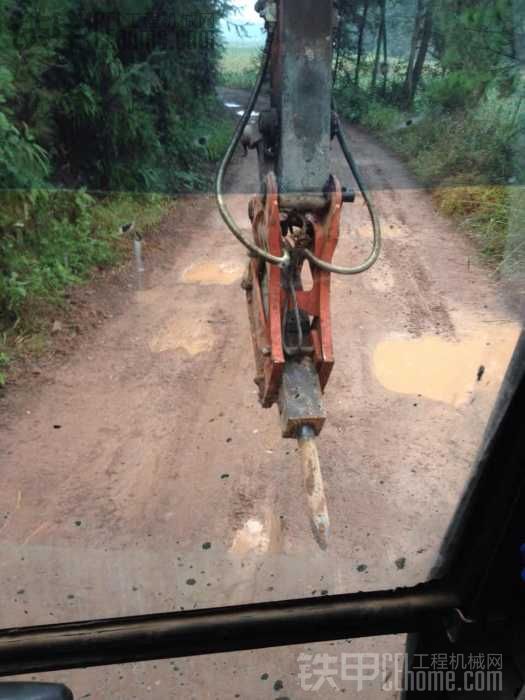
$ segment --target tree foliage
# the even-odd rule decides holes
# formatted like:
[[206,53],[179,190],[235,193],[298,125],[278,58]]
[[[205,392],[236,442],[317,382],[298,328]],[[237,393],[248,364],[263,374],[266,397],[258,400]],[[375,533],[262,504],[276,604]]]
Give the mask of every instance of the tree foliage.
[[[525,14],[522,0],[340,0],[344,26],[340,31],[339,67],[336,88],[339,106],[344,114],[379,132],[407,161],[414,172],[433,189],[438,204],[446,213],[458,216],[479,240],[481,250],[507,269],[525,269],[525,244],[522,224],[523,206],[515,203],[522,197],[525,174],[523,151],[523,134],[525,130],[523,75]],[[378,80],[380,67],[383,71],[383,81]]]
[[[94,267],[114,260],[118,226],[97,225],[96,208],[110,212],[114,200],[96,203],[92,196],[113,193],[167,193],[195,188],[207,182],[197,171],[222,146],[211,123],[216,122],[214,88],[221,48],[218,31],[219,21],[231,10],[228,0],[38,0],[0,0],[0,331],[17,321],[27,299],[50,297]],[[208,151],[198,143],[204,128],[211,132]]]
[[[388,91],[392,101],[409,106],[414,102],[426,76],[442,79],[441,89],[436,88],[436,94],[443,98],[449,107],[461,107],[478,103],[490,88],[496,83],[510,91],[521,76],[516,43],[523,40],[523,32],[516,25],[515,0],[392,0],[340,0],[339,5],[344,24],[339,33],[340,52],[353,66],[346,76],[353,74],[355,87],[361,88],[364,80],[375,93],[378,87],[378,69],[382,68],[383,76],[388,78],[383,83],[382,93],[385,97]],[[368,76],[361,66],[368,61]],[[395,70],[399,63],[403,63],[403,70]]]
[[48,0],[36,4],[29,0],[0,0],[0,129],[3,137],[0,149],[0,185],[7,187],[25,186],[34,178],[35,183],[47,175],[56,182],[99,189],[170,189],[178,187],[177,174],[185,169],[189,158],[186,147],[191,136],[183,126],[184,122],[195,123],[213,90],[219,54],[218,23],[230,7],[225,0],[132,0],[104,2],[100,0]]

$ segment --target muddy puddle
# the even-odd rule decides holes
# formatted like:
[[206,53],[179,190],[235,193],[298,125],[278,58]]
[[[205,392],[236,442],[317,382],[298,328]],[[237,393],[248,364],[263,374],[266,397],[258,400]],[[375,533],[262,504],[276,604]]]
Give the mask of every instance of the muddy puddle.
[[[253,120],[259,117],[260,113],[261,112],[255,111],[253,111],[250,116],[251,120]],[[244,114],[244,110],[241,109],[241,110],[236,111],[236,115],[241,116],[241,118]]]
[[238,262],[217,263],[205,262],[197,263],[187,268],[182,275],[182,281],[186,283],[206,285],[230,285],[241,279],[243,274],[244,269],[242,264]]
[[488,328],[484,328],[457,341],[436,336],[425,336],[418,338],[408,338],[396,337],[387,339],[376,346],[373,358],[373,371],[378,380],[387,390],[398,393],[420,396],[459,407],[470,400],[475,390],[491,388],[496,389],[501,383],[516,344],[520,330],[517,324],[507,323]]

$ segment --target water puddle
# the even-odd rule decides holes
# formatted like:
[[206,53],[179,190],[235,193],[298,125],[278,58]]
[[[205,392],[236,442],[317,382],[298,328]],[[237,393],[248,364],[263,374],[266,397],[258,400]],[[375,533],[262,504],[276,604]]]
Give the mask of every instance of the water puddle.
[[224,106],[231,109],[236,109],[241,107],[241,105],[237,103],[233,102],[224,102]]
[[[260,112],[256,111],[253,111],[250,116],[250,120],[251,118],[252,120],[260,116]],[[241,110],[236,111],[236,115],[241,116],[245,115],[244,114],[244,110],[241,109]]]
[[155,337],[150,342],[150,348],[153,353],[161,353],[166,351],[183,350],[193,356],[197,355],[201,353],[211,351],[215,342],[215,337],[211,325],[204,321],[200,321],[194,318],[177,318],[171,322]]
[[520,330],[517,324],[509,323],[495,324],[492,329],[485,325],[478,332],[459,341],[448,340],[437,336],[429,336],[418,338],[390,338],[378,344],[374,352],[373,365],[375,376],[384,387],[392,392],[420,396],[456,406],[466,403],[476,389],[498,388],[504,375],[516,344]]
[[182,275],[182,281],[186,283],[192,283],[204,285],[229,285],[241,279],[243,274],[244,269],[242,264],[238,262],[230,262],[226,263],[196,263],[185,270]]

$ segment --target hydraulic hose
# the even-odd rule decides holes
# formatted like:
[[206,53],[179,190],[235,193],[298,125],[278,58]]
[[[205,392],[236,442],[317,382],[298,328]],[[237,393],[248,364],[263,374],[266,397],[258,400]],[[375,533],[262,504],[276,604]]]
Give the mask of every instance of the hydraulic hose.
[[[255,106],[269,65],[275,30],[274,26],[270,26],[264,52],[264,56],[259,74],[245,111],[238,123],[233,136],[217,172],[216,183],[216,195],[219,212],[225,223],[233,234],[252,254],[260,257],[270,263],[286,268],[290,262],[289,252],[285,251],[282,256],[276,256],[259,247],[246,238],[234,220],[226,204],[223,188],[225,174]],[[361,273],[369,269],[378,259],[381,248],[381,232],[380,223],[373,205],[345,138],[335,107],[335,100],[332,104],[336,119],[336,135],[343,154],[362,195],[370,215],[373,229],[373,238],[372,251],[366,260],[358,266],[349,267],[339,266],[322,260],[316,257],[311,250],[307,249],[303,251],[306,258],[320,269],[337,274],[346,275],[353,275]]]
[[246,238],[241,230],[237,225],[229,211],[224,198],[223,187],[224,176],[250,117],[258,98],[269,63],[274,34],[274,27],[269,28],[261,69],[246,109],[238,123],[231,141],[219,167],[216,179],[216,195],[219,211],[225,223],[233,234],[251,253],[264,259],[268,262],[283,267],[287,267],[291,258],[286,250],[282,257],[276,256],[257,246]]
[[365,202],[371,218],[373,231],[373,240],[372,251],[366,260],[358,266],[350,267],[339,266],[329,263],[318,258],[308,249],[304,249],[304,254],[311,263],[324,270],[330,272],[343,275],[352,275],[359,274],[369,269],[378,259],[381,249],[381,229],[379,219],[357,166],[345,138],[335,106],[334,99],[332,103],[336,121],[336,136],[346,161],[356,182]]

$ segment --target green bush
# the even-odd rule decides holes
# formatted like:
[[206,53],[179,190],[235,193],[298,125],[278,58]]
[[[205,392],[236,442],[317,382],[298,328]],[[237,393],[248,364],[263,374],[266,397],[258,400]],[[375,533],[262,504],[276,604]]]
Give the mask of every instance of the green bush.
[[404,117],[403,113],[397,108],[391,105],[375,100],[370,100],[368,105],[366,114],[362,120],[363,124],[372,130],[387,133],[399,126]]
[[225,87],[240,89],[251,90],[253,87],[256,81],[258,73],[258,69],[252,67],[245,70],[238,70],[222,71],[220,79],[220,83]]
[[[17,0],[0,0],[0,188],[39,187],[48,179],[71,187],[105,191],[170,192],[202,185],[199,175],[199,152],[190,153],[194,141],[191,126],[213,114],[204,115],[203,106],[213,97],[221,50],[220,41],[212,41],[210,37],[229,8],[228,0],[182,0],[174,5],[153,0],[136,0],[119,4],[88,0],[80,4],[72,0],[54,0],[44,3],[21,3]],[[206,16],[205,31],[196,17],[189,30],[186,24],[195,15]],[[169,38],[157,29],[165,24],[177,35]]]
[[261,50],[253,47],[233,46],[227,47],[220,63],[219,84],[225,87],[248,90],[252,89],[256,81],[259,70],[261,58]]
[[[221,49],[219,40],[202,42],[204,34],[188,37],[187,19],[205,14],[208,39],[230,6],[227,0],[182,0],[175,5],[154,0],[133,0],[123,3],[103,3],[99,0],[53,0],[43,3],[30,3],[25,0],[0,0],[0,326],[5,328],[19,320],[35,300],[59,300],[64,287],[85,278],[90,269],[114,263],[121,253],[119,226],[133,219],[142,224],[159,219],[167,204],[159,195],[203,189],[209,186],[212,164],[224,150],[228,131],[214,92]],[[162,43],[163,34],[155,35],[161,25],[180,19],[176,41]]]
[[[8,228],[4,228],[0,242],[0,315],[6,318],[18,317],[27,299],[42,298],[55,298],[65,286],[81,279],[84,273],[94,265],[102,265],[111,262],[113,258],[107,235],[93,236],[91,228],[91,209],[94,204],[93,198],[83,191],[73,193],[39,190],[32,193],[32,207],[26,220],[20,223],[16,236]],[[9,204],[9,194],[5,192],[2,198]]]
[[7,378],[5,371],[4,371],[7,367],[9,363],[9,358],[8,354],[4,352],[0,352],[0,388],[4,386],[6,382]]
[[[94,266],[102,268],[115,263],[120,257],[122,250],[120,228],[122,224],[135,220],[141,229],[158,221],[166,209],[169,200],[153,195],[115,195],[98,202],[85,191],[60,191],[34,190],[30,195],[31,207],[25,207],[26,215],[17,229],[5,225],[0,231],[0,326],[7,328],[27,311],[33,302],[43,300],[50,302],[58,302],[65,287],[83,280]],[[8,209],[13,206],[11,193],[5,192],[0,197],[0,206]]]
[[334,90],[334,97],[335,97],[339,114],[346,119],[354,123],[359,123],[364,121],[368,112],[370,97],[365,91],[352,85],[345,85],[337,84]]
[[435,184],[451,176],[457,177],[467,173],[470,183],[473,179],[479,183],[492,184],[505,183],[513,174],[514,166],[513,159],[519,126],[516,122],[514,112],[506,105],[500,102],[496,108],[494,104],[495,97],[488,97],[475,109],[450,114],[430,112],[408,128],[398,131],[392,138],[393,143],[408,159],[415,172],[429,184]]
[[0,189],[29,187],[35,184],[42,184],[49,174],[49,160],[48,155],[44,149],[36,143],[32,132],[25,122],[18,129],[13,120],[13,114],[8,105],[8,100],[13,97],[15,91],[13,77],[10,71],[7,67],[0,65]]
[[475,236],[479,244],[482,253],[496,262],[501,262],[504,258],[510,213],[509,188],[505,186],[475,185],[466,185],[464,176],[459,182],[455,182],[453,178],[434,190],[434,198],[442,212],[459,220],[463,228]]
[[524,125],[519,96],[502,97],[497,87],[487,91],[475,107],[465,108],[463,98],[454,98],[455,80],[433,80],[418,100],[423,113],[411,117],[391,104],[351,87],[338,91],[338,108],[343,115],[361,123],[379,135],[406,160],[411,170],[432,190],[440,210],[456,218],[479,242],[481,252],[494,261],[501,262],[506,248],[511,205],[508,183],[515,175],[516,144]]
[[455,71],[444,76],[435,78],[427,83],[422,99],[429,110],[438,110],[445,113],[454,112],[460,110],[466,110],[469,106],[476,105],[479,101],[480,96],[479,91],[479,79],[475,76],[469,73],[462,71]]
[[213,162],[219,161],[224,155],[232,137],[233,133],[233,127],[231,119],[223,118],[215,121],[210,131],[207,146],[207,152],[209,159]]

